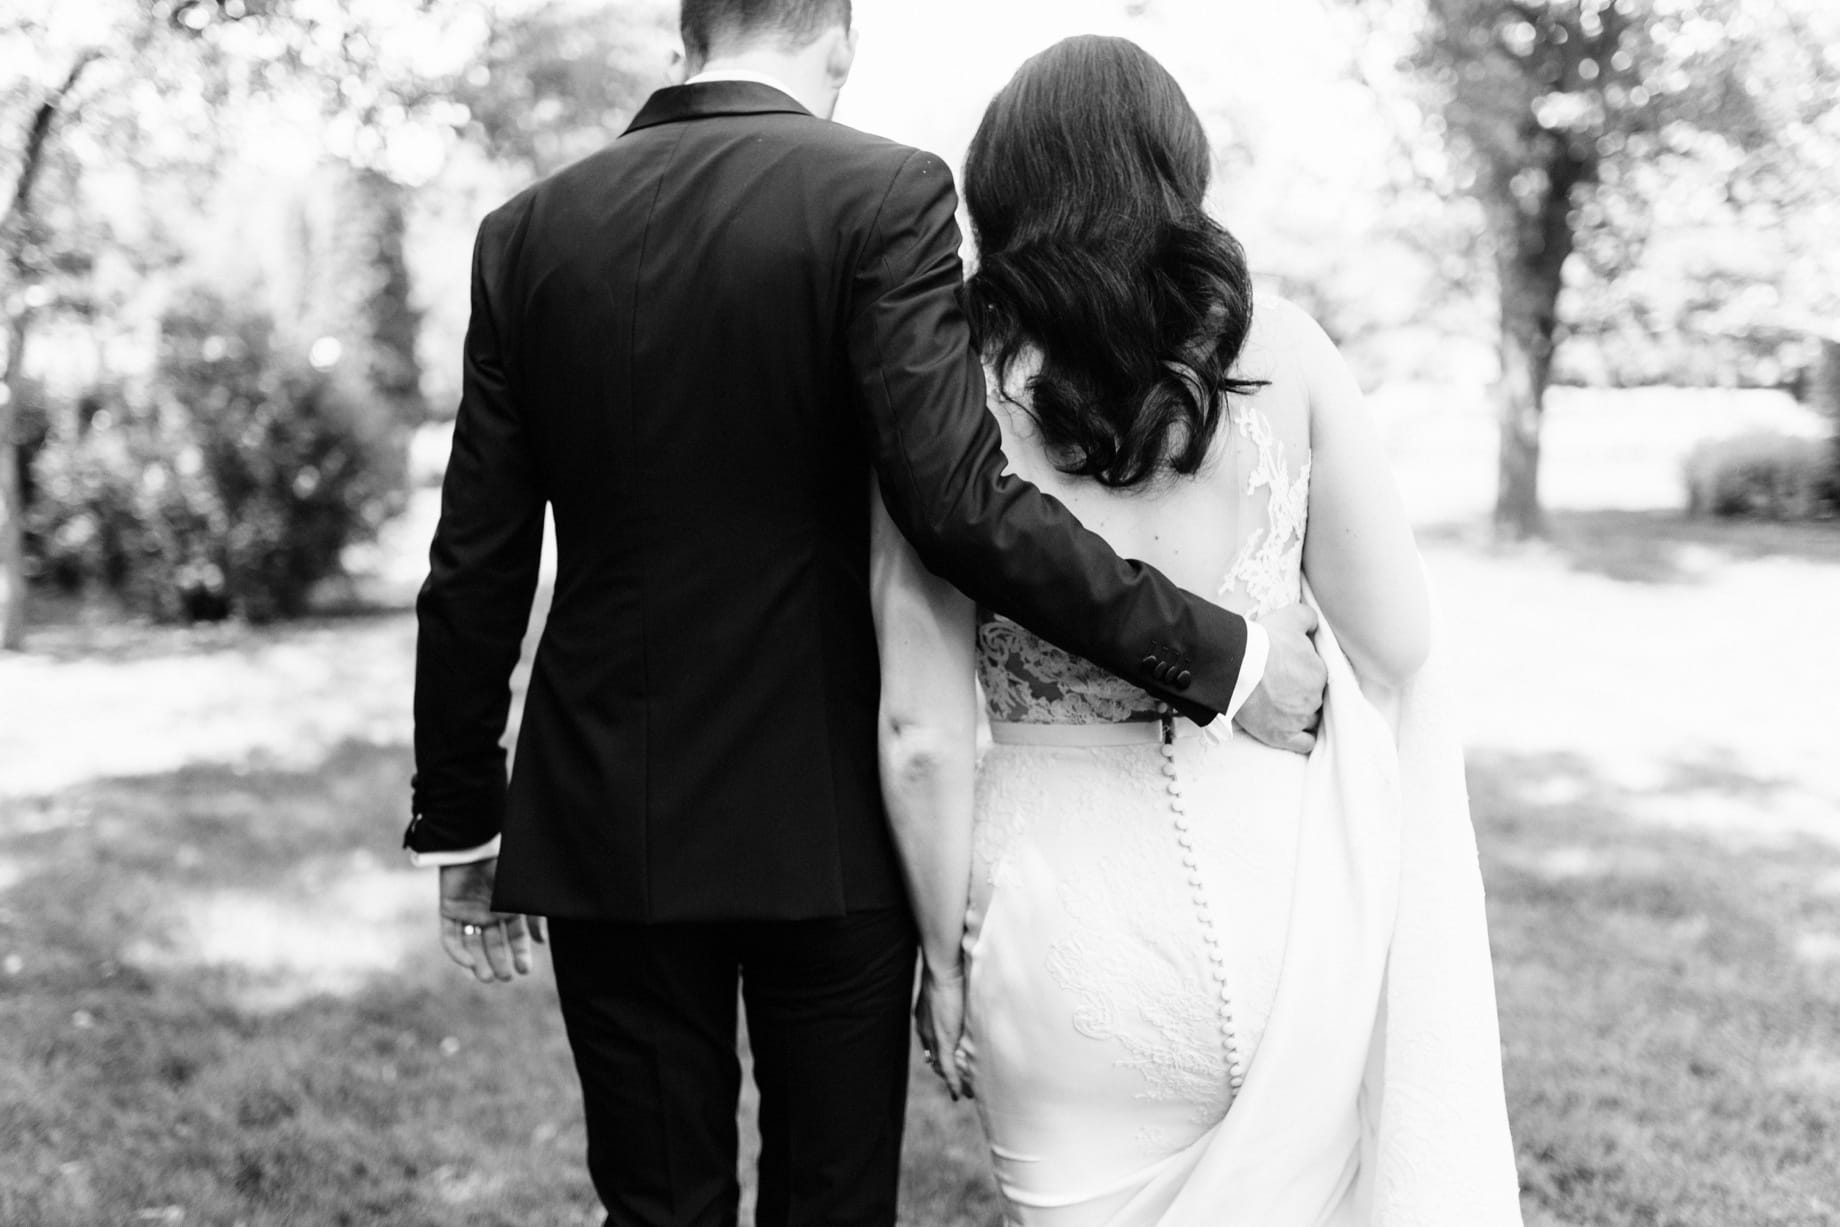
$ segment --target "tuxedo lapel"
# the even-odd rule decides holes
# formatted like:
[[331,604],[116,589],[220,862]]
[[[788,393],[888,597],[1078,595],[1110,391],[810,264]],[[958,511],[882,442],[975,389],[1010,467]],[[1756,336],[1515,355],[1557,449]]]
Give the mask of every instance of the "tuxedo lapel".
[[750,81],[724,80],[670,87],[654,92],[628,127],[627,132],[692,119],[712,116],[781,113],[810,115],[809,111],[788,95],[773,87]]

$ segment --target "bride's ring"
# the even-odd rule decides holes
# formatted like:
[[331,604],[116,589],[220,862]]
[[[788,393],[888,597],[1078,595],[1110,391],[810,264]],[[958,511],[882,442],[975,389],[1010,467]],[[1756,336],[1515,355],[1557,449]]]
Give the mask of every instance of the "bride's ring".
[[477,925],[468,923],[461,925],[461,935],[470,937],[479,935],[482,931],[481,927]]

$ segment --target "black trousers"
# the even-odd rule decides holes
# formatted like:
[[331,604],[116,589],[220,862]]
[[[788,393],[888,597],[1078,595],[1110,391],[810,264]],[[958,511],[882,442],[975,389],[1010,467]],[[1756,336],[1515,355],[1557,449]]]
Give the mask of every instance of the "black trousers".
[[903,908],[821,920],[644,926],[554,919],[550,939],[566,1028],[584,1093],[590,1174],[612,1227],[733,1227],[738,1218],[737,1124],[740,1066],[736,1050],[738,975],[760,1096],[761,1153],[756,1223],[761,1227],[893,1227],[908,1076],[909,1016],[916,952],[914,923]]

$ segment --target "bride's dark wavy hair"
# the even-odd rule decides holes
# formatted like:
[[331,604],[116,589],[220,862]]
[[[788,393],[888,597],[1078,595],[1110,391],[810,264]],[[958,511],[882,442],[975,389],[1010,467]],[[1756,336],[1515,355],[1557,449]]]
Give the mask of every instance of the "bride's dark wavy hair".
[[1039,349],[1043,365],[1030,382],[1031,412],[1059,469],[1118,489],[1142,484],[1163,470],[1190,475],[1201,467],[1220,422],[1225,394],[1247,392],[1261,383],[1230,375],[1251,325],[1252,287],[1243,248],[1204,208],[1212,153],[1201,122],[1173,77],[1148,53],[1126,39],[1083,35],[1063,40],[1027,61],[990,103],[968,150],[964,189],[980,259],[966,298],[974,337],[1003,381],[1025,344]]

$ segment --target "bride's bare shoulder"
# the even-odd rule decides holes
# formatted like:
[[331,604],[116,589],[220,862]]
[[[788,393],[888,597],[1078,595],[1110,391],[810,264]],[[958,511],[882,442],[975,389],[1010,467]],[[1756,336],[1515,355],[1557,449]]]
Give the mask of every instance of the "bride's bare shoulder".
[[1252,321],[1245,348],[1248,356],[1257,355],[1281,370],[1296,358],[1320,352],[1321,346],[1331,344],[1321,325],[1303,308],[1282,295],[1267,291],[1255,295]]
[[1255,295],[1251,326],[1234,371],[1237,377],[1262,383],[1250,401],[1285,437],[1302,438],[1309,427],[1314,385],[1328,339],[1312,316],[1295,302],[1275,292],[1261,289]]
[[1243,377],[1268,380],[1272,390],[1289,394],[1276,399],[1292,401],[1312,415],[1320,401],[1339,389],[1347,377],[1347,367],[1340,350],[1322,326],[1307,310],[1273,291],[1256,296],[1253,321],[1240,367]]

